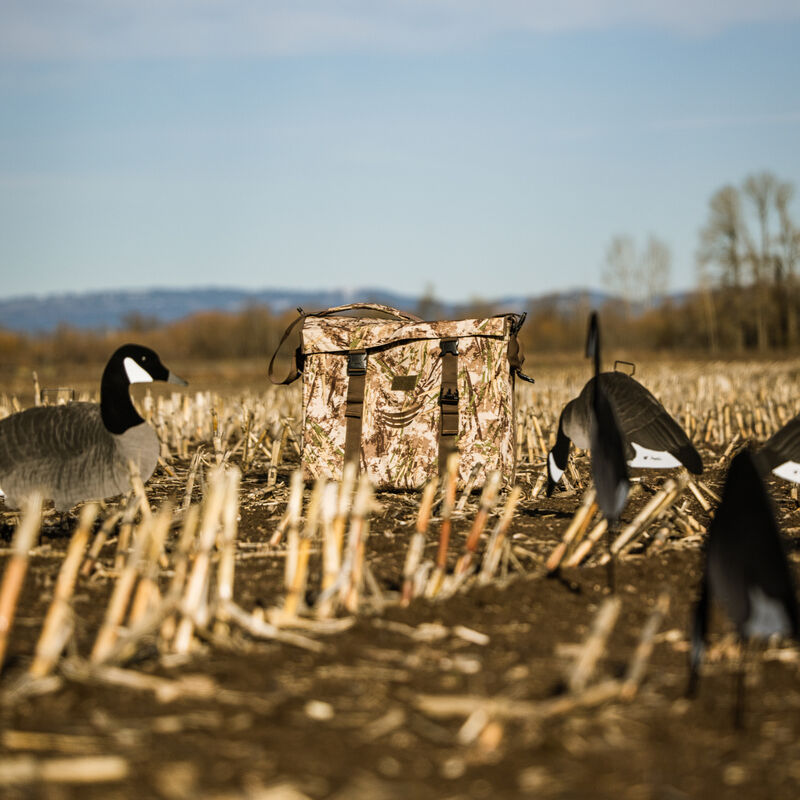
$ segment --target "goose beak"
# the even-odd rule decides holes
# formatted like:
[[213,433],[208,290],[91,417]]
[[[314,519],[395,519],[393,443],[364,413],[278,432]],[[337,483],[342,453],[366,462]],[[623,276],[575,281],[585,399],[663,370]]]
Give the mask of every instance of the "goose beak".
[[188,382],[178,376],[172,372],[169,372],[167,379],[167,382],[181,386],[188,386]]

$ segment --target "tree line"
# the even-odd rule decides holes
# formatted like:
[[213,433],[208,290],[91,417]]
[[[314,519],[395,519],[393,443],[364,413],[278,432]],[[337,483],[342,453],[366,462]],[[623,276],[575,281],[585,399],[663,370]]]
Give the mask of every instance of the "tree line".
[[[641,350],[740,355],[749,352],[794,352],[800,344],[800,289],[797,284],[800,261],[800,230],[790,215],[795,186],[766,171],[747,176],[739,186],[724,185],[710,197],[707,218],[700,231],[697,252],[698,288],[677,298],[667,295],[671,258],[668,244],[651,235],[641,248],[629,235],[614,236],[607,249],[601,272],[603,286],[615,297],[601,309],[609,344]],[[90,331],[63,326],[48,334],[27,335],[0,329],[0,368],[43,363],[102,363],[117,345],[130,341],[141,342],[174,359],[230,359],[269,358],[295,313],[274,314],[264,307],[252,306],[235,313],[207,311],[167,324],[141,314],[129,315],[119,330]],[[581,352],[590,305],[588,295],[567,306],[533,302],[520,336],[525,352],[536,354]],[[425,319],[443,318],[445,310],[428,288],[414,310]],[[482,300],[459,309],[459,316],[481,316],[506,311]]]

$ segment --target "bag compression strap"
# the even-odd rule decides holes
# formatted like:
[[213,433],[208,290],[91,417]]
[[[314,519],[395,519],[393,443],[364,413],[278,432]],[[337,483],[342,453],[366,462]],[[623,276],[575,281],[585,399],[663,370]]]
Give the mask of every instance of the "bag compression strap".
[[438,465],[440,474],[444,473],[448,457],[456,448],[455,440],[459,430],[458,401],[458,339],[454,338],[440,339],[442,367],[442,374],[440,394],[440,405],[441,419],[439,443]]
[[360,465],[361,440],[367,361],[367,354],[365,350],[355,350],[348,353],[348,364],[347,368],[348,382],[345,411],[346,424],[344,456],[344,463],[354,461],[358,469]]

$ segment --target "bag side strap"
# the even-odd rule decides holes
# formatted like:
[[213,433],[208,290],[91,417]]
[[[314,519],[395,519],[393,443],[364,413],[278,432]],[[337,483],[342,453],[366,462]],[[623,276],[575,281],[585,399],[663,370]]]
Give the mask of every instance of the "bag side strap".
[[440,394],[440,413],[441,417],[438,460],[439,473],[444,474],[448,457],[456,448],[455,440],[459,430],[458,400],[459,400],[457,379],[458,375],[458,339],[454,338],[440,339],[442,367],[442,374]]
[[276,380],[274,372],[274,367],[275,361],[283,345],[298,324],[310,315],[299,309],[300,314],[288,327],[281,338],[269,362],[268,373],[269,378],[272,383],[278,385],[288,385],[297,379],[302,371],[302,362],[303,358],[302,347],[298,346],[293,355],[293,365],[288,374],[283,380]]
[[345,411],[346,424],[344,458],[345,463],[354,461],[358,470],[360,463],[361,438],[367,362],[367,354],[365,350],[355,350],[348,353],[348,364],[347,368],[348,382]]
[[521,368],[525,358],[522,347],[517,337],[517,335],[527,315],[528,314],[521,314],[512,325],[507,351],[507,356],[512,376],[517,376],[526,382],[535,383],[535,379],[522,372]]

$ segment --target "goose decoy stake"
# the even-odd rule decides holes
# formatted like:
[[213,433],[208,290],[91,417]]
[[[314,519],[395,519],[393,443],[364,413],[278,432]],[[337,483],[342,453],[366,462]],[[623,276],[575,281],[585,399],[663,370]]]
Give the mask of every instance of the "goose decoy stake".
[[100,404],[79,402],[58,406],[39,406],[14,414],[0,421],[0,486],[10,507],[18,507],[29,494],[36,491],[53,500],[56,510],[65,511],[79,502],[122,494],[130,489],[129,460],[135,463],[144,482],[151,476],[157,463],[160,447],[156,432],[139,415],[130,399],[129,386],[133,383],[164,381],[184,386],[188,384],[168,370],[153,350],[136,344],[128,344],[121,347],[111,356],[101,377]]

